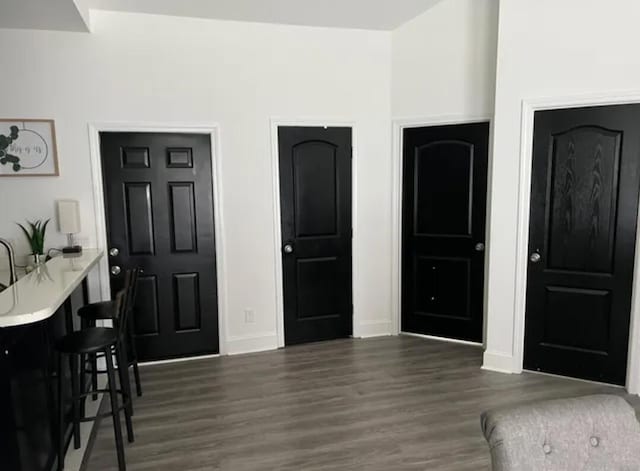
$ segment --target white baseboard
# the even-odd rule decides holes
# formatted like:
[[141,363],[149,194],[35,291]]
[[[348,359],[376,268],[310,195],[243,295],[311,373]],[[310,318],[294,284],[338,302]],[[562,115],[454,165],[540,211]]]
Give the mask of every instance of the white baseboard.
[[187,357],[183,357],[165,360],[157,360],[142,362],[139,363],[139,366],[150,366],[167,364],[180,363],[201,360],[206,359],[217,358],[221,356],[220,354],[209,354],[207,355],[203,355]]
[[429,335],[409,332],[405,332],[401,331],[399,335],[421,338],[443,342],[459,344],[472,346],[477,347],[482,347],[483,345],[482,343],[463,340],[443,337]]
[[365,321],[361,322],[355,331],[353,336],[357,338],[363,338],[383,336],[388,336],[392,335],[392,323],[389,319],[385,321]]
[[496,372],[512,374],[519,373],[514,367],[514,359],[512,355],[507,354],[500,352],[495,352],[485,351],[483,357],[483,362],[482,369]]
[[243,336],[229,336],[226,343],[226,351],[228,355],[232,355],[265,351],[274,350],[278,348],[278,340],[276,332],[270,332],[268,333],[258,334]]

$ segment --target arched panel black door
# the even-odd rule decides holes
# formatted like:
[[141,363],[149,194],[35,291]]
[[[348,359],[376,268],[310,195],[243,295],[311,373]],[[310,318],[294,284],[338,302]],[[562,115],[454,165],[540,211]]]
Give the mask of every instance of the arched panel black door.
[[640,175],[640,105],[626,105],[537,112],[535,116],[529,236],[529,256],[524,366],[529,369],[619,384],[625,384]]
[[334,127],[280,127],[278,132],[279,142],[281,221],[283,246],[282,251],[285,341],[286,345],[345,337],[352,335],[352,273],[351,129]]
[[484,256],[487,168],[489,123],[468,124],[404,129],[403,138],[403,222],[402,255],[402,331],[478,342],[482,342],[483,316]]

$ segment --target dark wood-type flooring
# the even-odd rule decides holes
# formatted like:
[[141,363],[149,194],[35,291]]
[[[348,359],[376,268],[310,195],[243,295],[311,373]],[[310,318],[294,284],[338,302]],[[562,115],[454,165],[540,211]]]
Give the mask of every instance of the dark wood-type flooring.
[[[136,442],[126,448],[128,470],[224,471],[425,470],[486,470],[489,464],[488,450],[480,431],[479,414],[488,408],[537,400],[607,392],[625,394],[622,389],[536,374],[508,375],[480,370],[482,350],[478,347],[401,336],[358,340],[342,340],[291,347],[278,351],[143,367],[142,374],[144,396],[136,400],[134,422]],[[90,471],[117,470],[112,425],[106,419],[100,425],[86,469]],[[636,408],[640,408],[639,398],[624,395]]]

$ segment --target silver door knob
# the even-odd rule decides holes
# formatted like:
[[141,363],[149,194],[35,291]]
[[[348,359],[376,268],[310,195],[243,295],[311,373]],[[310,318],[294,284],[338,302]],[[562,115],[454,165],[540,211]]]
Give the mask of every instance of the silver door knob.
[[476,243],[475,248],[474,246],[475,251],[479,252],[483,252],[485,249],[485,244],[481,242],[477,242],[479,243]]
[[537,252],[535,252],[530,255],[530,261],[533,263],[538,263],[541,259],[541,255]]
[[290,244],[286,244],[283,249],[284,253],[289,254],[291,254],[294,250],[292,245]]
[[117,257],[115,256],[119,255],[119,249],[114,247],[109,250],[109,255],[112,257]]
[[111,274],[115,276],[119,275],[121,272],[121,267],[116,265],[114,266],[112,266],[110,270]]

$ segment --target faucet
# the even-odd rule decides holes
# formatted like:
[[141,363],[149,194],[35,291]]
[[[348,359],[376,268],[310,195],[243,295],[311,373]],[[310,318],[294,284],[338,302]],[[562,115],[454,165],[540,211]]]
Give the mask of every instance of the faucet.
[[13,284],[17,281],[15,258],[13,248],[7,240],[0,238],[0,245],[3,245],[6,249],[8,254],[9,260],[10,277],[9,278],[9,286]]

